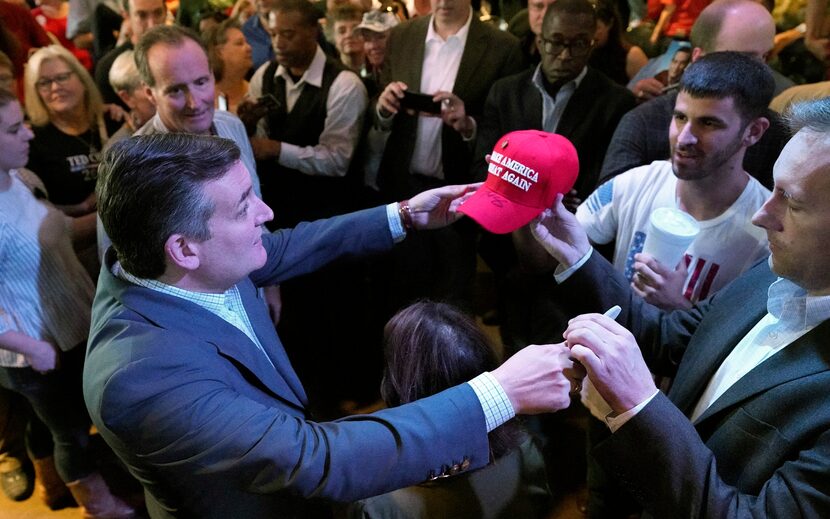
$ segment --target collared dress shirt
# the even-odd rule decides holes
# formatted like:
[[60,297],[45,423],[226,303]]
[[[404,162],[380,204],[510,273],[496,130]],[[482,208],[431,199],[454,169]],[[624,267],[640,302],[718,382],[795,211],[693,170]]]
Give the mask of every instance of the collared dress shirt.
[[[280,165],[310,175],[341,177],[346,175],[356,146],[361,134],[362,122],[368,103],[367,92],[360,78],[353,71],[343,70],[335,79],[331,85],[326,103],[326,117],[323,130],[319,137],[318,144],[313,146],[301,146],[282,142],[278,161]],[[318,87],[322,85],[326,56],[318,45],[312,62],[300,78],[296,82],[282,65],[278,66],[273,80],[281,76],[285,80],[286,96],[286,109],[290,114],[301,94],[306,84]],[[262,95],[264,75],[269,63],[265,63],[254,75],[249,85],[249,95],[256,100]],[[263,120],[258,127],[256,135],[267,138],[267,131]]]
[[533,84],[539,91],[542,97],[543,104],[542,123],[543,131],[555,134],[560,121],[569,101],[573,94],[580,85],[587,72],[587,67],[584,67],[577,77],[563,85],[558,91],[554,97],[551,97],[544,86],[542,75],[541,64],[536,68],[531,80]]
[[789,280],[780,278],[768,288],[768,312],[747,334],[728,355],[709,382],[691,416],[692,421],[696,420],[724,393],[750,371],[830,317],[830,296],[808,296],[806,290]]

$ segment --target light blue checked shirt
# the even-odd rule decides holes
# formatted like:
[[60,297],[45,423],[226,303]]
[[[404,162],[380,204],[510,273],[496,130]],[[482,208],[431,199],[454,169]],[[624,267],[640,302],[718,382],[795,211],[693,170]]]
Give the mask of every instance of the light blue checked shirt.
[[[273,365],[257,337],[243,304],[238,288],[234,286],[222,294],[193,292],[154,280],[138,278],[122,269],[118,261],[112,268],[113,275],[139,286],[156,291],[194,303],[229,323],[244,333],[258,348],[269,361]],[[490,372],[485,372],[468,382],[478,398],[485,416],[487,431],[491,431],[515,416],[515,411],[502,387]],[[399,216],[397,202],[385,206],[391,235],[395,243],[402,241],[406,235]]]

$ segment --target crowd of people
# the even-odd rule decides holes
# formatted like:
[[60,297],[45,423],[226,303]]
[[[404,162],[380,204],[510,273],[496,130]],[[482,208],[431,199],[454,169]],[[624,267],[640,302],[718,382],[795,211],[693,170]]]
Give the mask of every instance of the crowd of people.
[[[798,14],[790,6],[744,0],[689,1],[530,0],[525,4],[464,0],[237,0],[44,0],[37,2],[0,0],[0,489],[12,501],[38,496],[52,510],[78,505],[86,517],[546,517],[562,492],[587,483],[587,517],[822,517],[830,514],[830,414],[821,404],[830,376],[824,344],[830,275],[823,238],[830,226],[830,100],[826,1],[807,0]],[[658,208],[686,213],[700,229],[676,265],[664,264],[644,250]],[[105,479],[90,431],[96,432],[133,486],[125,492]],[[564,434],[575,412],[584,438]],[[569,163],[578,174],[561,189]],[[478,322],[498,327],[488,337]],[[600,315],[617,304],[620,316]]]

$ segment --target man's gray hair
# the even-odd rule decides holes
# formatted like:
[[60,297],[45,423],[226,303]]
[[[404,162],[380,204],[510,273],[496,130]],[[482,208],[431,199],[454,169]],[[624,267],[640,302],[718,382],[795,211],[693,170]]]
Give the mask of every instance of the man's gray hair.
[[830,133],[830,97],[825,97],[819,99],[797,103],[792,105],[786,113],[784,117],[790,130],[794,134],[804,129],[821,133]]

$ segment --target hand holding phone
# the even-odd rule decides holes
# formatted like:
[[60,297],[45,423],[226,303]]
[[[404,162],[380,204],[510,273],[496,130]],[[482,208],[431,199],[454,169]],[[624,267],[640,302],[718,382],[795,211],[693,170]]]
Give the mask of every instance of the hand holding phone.
[[437,115],[441,113],[441,103],[433,100],[433,96],[431,95],[413,92],[407,90],[403,92],[403,97],[400,101],[401,108],[413,110],[419,112],[427,113]]

